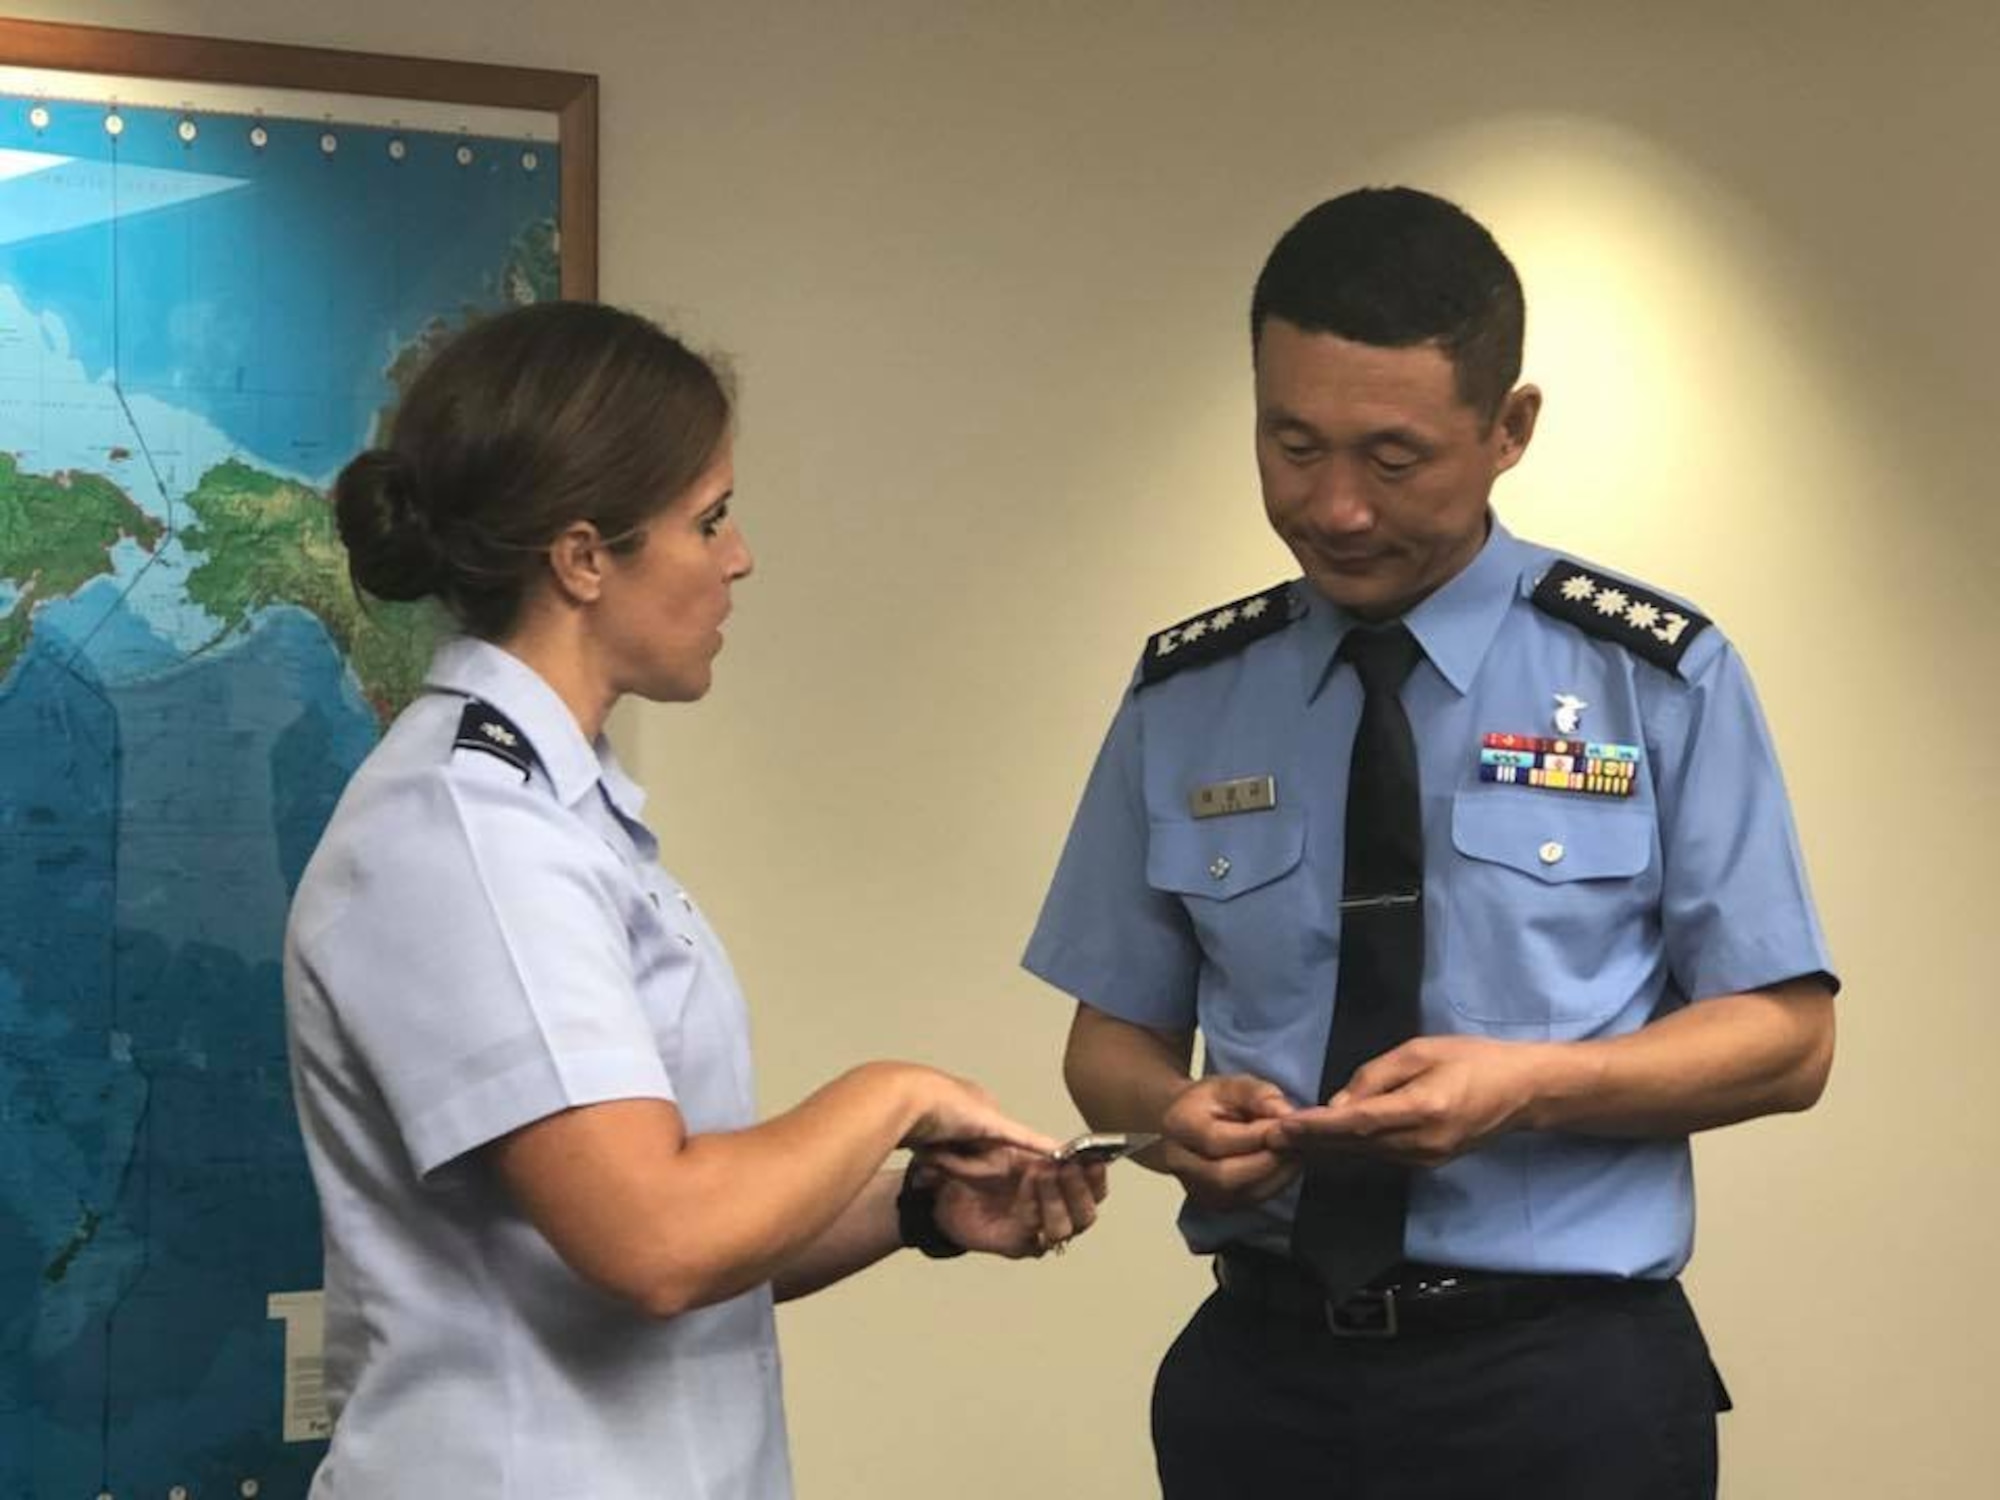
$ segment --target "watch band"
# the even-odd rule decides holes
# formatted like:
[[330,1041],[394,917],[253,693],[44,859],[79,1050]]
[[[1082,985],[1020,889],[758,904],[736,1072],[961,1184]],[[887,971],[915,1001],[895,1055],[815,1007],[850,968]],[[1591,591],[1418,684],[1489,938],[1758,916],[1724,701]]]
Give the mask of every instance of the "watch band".
[[936,1221],[936,1189],[918,1181],[918,1163],[913,1159],[905,1174],[896,1202],[899,1240],[903,1246],[917,1249],[928,1258],[937,1259],[955,1258],[966,1253],[966,1248],[952,1240],[940,1229]]

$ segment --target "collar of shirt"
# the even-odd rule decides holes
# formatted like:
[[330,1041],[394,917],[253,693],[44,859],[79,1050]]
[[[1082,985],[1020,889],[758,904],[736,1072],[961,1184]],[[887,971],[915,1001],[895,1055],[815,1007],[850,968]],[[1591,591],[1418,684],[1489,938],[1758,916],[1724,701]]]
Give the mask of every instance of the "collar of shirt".
[[606,795],[616,811],[633,827],[643,827],[641,816],[647,795],[623,768],[616,756],[608,739],[600,737],[596,748],[600,775]]
[[[1523,576],[1535,559],[1532,549],[1511,535],[1495,517],[1481,550],[1468,565],[1402,618],[1432,665],[1458,694],[1467,694],[1505,614],[1521,590]],[[1326,598],[1307,581],[1297,587],[1306,604],[1306,617],[1300,622],[1302,682],[1306,702],[1315,699],[1328,681],[1337,651],[1348,630],[1366,623]]]
[[528,739],[561,804],[571,808],[601,781],[613,803],[635,821],[644,796],[617,764],[602,739],[594,746],[584,738],[572,712],[550,685],[531,667],[498,645],[469,637],[456,637],[439,646],[426,675],[426,686],[483,701],[510,718]]

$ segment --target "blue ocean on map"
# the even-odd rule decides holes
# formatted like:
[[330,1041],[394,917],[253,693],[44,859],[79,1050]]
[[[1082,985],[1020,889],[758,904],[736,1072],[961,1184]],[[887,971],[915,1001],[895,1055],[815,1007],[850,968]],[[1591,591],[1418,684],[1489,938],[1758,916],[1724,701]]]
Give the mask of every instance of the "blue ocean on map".
[[[398,395],[391,364],[428,335],[521,296],[519,248],[557,216],[559,154],[551,147],[453,135],[120,107],[0,95],[0,457],[0,548],[0,664],[0,1320],[0,1500],[142,1495],[301,1497],[325,1443],[286,1438],[287,1333],[267,1302],[320,1286],[318,1218],[288,1093],[278,961],[289,896],[347,778],[379,737],[381,699],[307,600],[260,596],[221,619],[195,597],[200,570],[219,561],[246,576],[268,558],[206,554],[188,499],[219,466],[317,499]],[[84,478],[133,509],[96,541],[10,529],[8,509],[83,490]]]

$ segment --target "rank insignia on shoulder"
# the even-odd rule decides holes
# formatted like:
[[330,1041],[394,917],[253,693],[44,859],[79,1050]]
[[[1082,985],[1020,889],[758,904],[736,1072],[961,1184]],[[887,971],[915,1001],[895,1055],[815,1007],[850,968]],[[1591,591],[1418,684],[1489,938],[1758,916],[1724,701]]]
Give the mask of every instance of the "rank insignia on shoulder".
[[495,756],[519,771],[525,781],[530,778],[537,759],[532,745],[519,727],[497,709],[477,699],[468,701],[461,717],[453,749],[476,750]]
[[1298,616],[1289,582],[1192,617],[1149,638],[1140,670],[1141,686],[1151,685],[1184,669],[1219,659],[1292,623]]
[[1630,582],[1593,571],[1565,558],[1554,561],[1533,590],[1532,604],[1590,634],[1618,644],[1667,671],[1674,671],[1691,642],[1711,621],[1690,608]]

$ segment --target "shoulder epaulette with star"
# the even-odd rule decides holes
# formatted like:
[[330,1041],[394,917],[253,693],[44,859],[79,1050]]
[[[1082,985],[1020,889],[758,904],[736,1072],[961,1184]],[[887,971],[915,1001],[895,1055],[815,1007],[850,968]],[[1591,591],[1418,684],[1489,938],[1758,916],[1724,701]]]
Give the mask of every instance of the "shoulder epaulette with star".
[[1290,624],[1296,617],[1290,583],[1278,584],[1262,592],[1199,614],[1149,638],[1140,668],[1141,686],[1153,684],[1184,669],[1219,659]]
[[1568,559],[1556,559],[1541,578],[1532,595],[1532,604],[1592,635],[1612,641],[1667,671],[1675,670],[1690,644],[1712,621],[1685,605],[1626,580],[1595,571]]
[[524,781],[529,779],[537,762],[535,751],[524,733],[508,717],[487,703],[474,699],[468,701],[461,717],[453,749],[477,750],[499,758],[520,772]]

